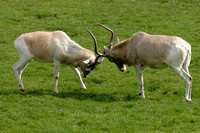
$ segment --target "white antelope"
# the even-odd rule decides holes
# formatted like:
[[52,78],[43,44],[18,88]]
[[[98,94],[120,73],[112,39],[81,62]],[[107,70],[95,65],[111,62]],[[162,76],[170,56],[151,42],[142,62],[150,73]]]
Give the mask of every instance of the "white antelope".
[[[135,33],[132,37],[121,42],[119,42],[114,46],[112,46],[114,39],[115,41],[114,33],[111,29],[101,24],[97,24],[111,32],[110,44],[108,47],[104,46],[104,54],[96,52],[99,56],[103,57],[107,57],[110,61],[116,64],[120,71],[125,71],[126,69],[125,63],[129,66],[134,66],[138,78],[139,84],[139,94],[145,99],[144,88],[143,77],[142,73],[147,67],[155,69],[160,69],[169,67],[176,73],[185,80],[186,86],[185,98],[184,101],[191,101],[191,93],[192,77],[190,76],[188,68],[190,63],[191,57],[191,47],[189,43],[179,37],[174,36],[156,35],[152,35],[142,32]],[[96,48],[97,46],[97,42],[93,34],[89,31],[94,40]]]
[[79,71],[76,67],[80,67],[82,72],[82,76],[85,78],[90,72],[93,68],[94,69],[97,64],[102,62],[103,60],[98,61],[98,58],[96,58],[93,52],[82,47],[78,44],[69,38],[69,36],[65,33],[61,31],[47,32],[42,31],[38,31],[38,32],[27,33],[21,35],[15,40],[14,44],[15,48],[18,53],[20,57],[20,60],[14,65],[13,66],[13,70],[18,81],[19,87],[19,88],[23,93],[24,91],[24,86],[21,79],[21,75],[23,71],[28,64],[31,60],[32,59],[34,59],[41,62],[54,62],[54,75],[55,81],[54,92],[58,93],[58,88],[57,88],[59,73],[59,67],[61,63],[67,65],[69,65],[74,72],[75,72],[79,79],[82,87],[83,89],[87,89],[83,82]]

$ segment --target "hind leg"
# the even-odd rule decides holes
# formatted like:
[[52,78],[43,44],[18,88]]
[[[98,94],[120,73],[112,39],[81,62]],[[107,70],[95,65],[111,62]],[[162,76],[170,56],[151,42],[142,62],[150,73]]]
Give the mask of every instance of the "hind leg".
[[24,91],[24,86],[22,81],[21,78],[22,73],[25,68],[28,64],[31,59],[26,58],[25,60],[25,58],[21,58],[14,66],[13,64],[13,70],[18,81],[19,87],[19,88],[23,93]]
[[58,87],[57,89],[59,75],[59,70],[60,62],[56,61],[54,63],[54,77],[55,81],[54,90],[55,93],[58,93]]
[[188,72],[184,69],[180,67],[171,66],[170,68],[175,72],[181,77],[185,80],[186,86],[185,98],[184,101],[191,101],[191,92],[192,78]]
[[190,87],[189,85],[190,90],[189,88],[189,94],[188,99],[192,100],[191,99],[191,90],[192,82],[192,78],[190,74],[188,69],[190,62],[191,58],[191,54],[189,54],[185,61],[183,65],[183,68],[188,75],[190,76],[191,80]]
[[[191,100],[191,91],[192,81],[192,77],[191,77],[189,72],[188,69],[189,68],[183,68],[188,75],[189,77],[189,83],[185,85],[187,85],[188,85],[188,90],[189,88],[188,93],[188,98],[190,102]],[[186,86],[186,87],[187,87],[187,86]]]

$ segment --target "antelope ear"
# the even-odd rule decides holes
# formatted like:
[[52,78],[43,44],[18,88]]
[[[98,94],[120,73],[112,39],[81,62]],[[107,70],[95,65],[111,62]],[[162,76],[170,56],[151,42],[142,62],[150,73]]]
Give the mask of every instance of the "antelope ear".
[[117,45],[120,41],[118,37],[117,36]]
[[89,58],[85,60],[84,59],[83,63],[86,64],[90,63],[91,59]]

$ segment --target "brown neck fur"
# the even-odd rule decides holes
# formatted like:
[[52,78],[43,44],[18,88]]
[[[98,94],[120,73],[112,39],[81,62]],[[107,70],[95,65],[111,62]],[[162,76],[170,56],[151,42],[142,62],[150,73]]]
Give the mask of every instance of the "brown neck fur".
[[123,60],[125,64],[129,64],[127,58],[127,53],[128,47],[130,40],[131,39],[127,39],[125,40],[121,42],[120,42],[114,46],[111,47],[111,53],[114,58],[118,59]]

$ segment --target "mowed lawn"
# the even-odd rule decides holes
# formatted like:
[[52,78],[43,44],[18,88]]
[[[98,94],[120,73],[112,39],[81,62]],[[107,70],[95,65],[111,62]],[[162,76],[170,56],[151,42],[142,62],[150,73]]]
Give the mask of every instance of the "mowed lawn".
[[[136,132],[178,132],[183,133],[196,132],[200,132],[200,0],[1,0],[0,3],[0,105],[0,133],[20,133],[33,132],[39,133],[43,132],[47,133],[52,132],[74,132],[78,133],[109,132],[117,133]],[[127,67],[127,71],[123,73],[119,71],[115,64],[111,63],[106,59],[84,80],[87,90],[82,90],[78,78],[68,66],[61,65],[60,70],[60,76],[58,86],[59,94],[53,92],[54,87],[53,68],[53,63],[39,63],[33,60],[29,64],[23,73],[22,78],[25,88],[25,93],[22,93],[18,88],[17,80],[12,70],[12,66],[20,59],[14,48],[13,43],[18,36],[24,33],[43,30],[44,31],[50,31],[61,30],[67,33],[71,38],[82,46],[93,51],[94,47],[93,40],[85,28],[86,27],[90,29],[97,39],[99,47],[99,51],[103,52],[103,46],[109,46],[110,33],[94,23],[101,23],[111,28],[117,33],[120,40],[127,39],[137,32],[142,31],[152,34],[158,34],[178,36],[190,43],[192,47],[192,57],[189,69],[190,73],[193,78],[192,91],[192,102],[184,103],[185,89],[185,81],[169,69],[156,70],[150,69],[145,70],[143,74],[146,99],[142,99],[139,95],[139,87],[134,67]]]

